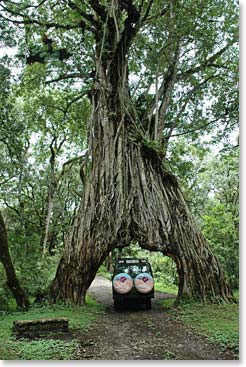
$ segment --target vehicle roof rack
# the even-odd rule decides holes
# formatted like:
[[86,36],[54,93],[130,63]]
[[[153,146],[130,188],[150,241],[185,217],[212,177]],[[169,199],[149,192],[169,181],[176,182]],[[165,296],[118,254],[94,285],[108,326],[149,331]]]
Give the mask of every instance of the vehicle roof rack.
[[115,260],[117,261],[115,262],[124,264],[137,263],[148,263],[148,259],[144,258],[137,258],[129,257],[127,258],[119,258]]

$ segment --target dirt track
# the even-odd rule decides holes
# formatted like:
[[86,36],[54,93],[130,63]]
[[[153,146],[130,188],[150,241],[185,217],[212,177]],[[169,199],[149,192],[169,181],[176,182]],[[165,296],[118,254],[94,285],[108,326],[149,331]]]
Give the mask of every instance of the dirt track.
[[205,338],[195,334],[193,330],[190,330],[182,324],[172,320],[168,311],[163,309],[158,303],[158,300],[173,297],[170,295],[159,292],[155,294],[155,300],[152,300],[152,310],[129,309],[119,312],[115,312],[113,308],[111,282],[101,277],[96,277],[89,290],[91,295],[106,306],[106,311],[94,325],[94,326],[82,335],[80,348],[78,352],[78,359],[101,360],[160,360],[167,359],[190,360],[218,360],[233,359],[233,357],[229,352],[223,353],[215,345],[211,345]]

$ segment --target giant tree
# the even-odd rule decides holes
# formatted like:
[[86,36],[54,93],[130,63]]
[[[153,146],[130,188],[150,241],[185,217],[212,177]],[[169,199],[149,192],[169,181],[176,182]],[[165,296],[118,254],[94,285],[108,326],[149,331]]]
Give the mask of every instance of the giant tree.
[[169,140],[175,135],[197,131],[197,137],[222,126],[228,127],[235,118],[237,109],[235,102],[235,80],[237,76],[235,61],[237,34],[237,8],[233,0],[220,2],[195,0],[146,1],[142,0],[87,0],[83,2],[67,0],[56,2],[50,0],[37,2],[31,1],[1,1],[2,20],[23,27],[26,44],[21,43],[22,54],[29,65],[36,63],[45,64],[47,71],[47,83],[58,82],[60,88],[66,80],[80,80],[83,88],[87,88],[92,107],[92,113],[87,125],[88,145],[87,161],[83,163],[84,194],[71,235],[68,239],[52,287],[53,298],[69,299],[83,305],[86,292],[102,261],[113,248],[128,246],[134,239],[143,248],[160,252],[176,261],[179,278],[179,297],[196,295],[204,299],[231,300],[231,293],[217,259],[211,251],[191,215],[176,178],[166,164]]

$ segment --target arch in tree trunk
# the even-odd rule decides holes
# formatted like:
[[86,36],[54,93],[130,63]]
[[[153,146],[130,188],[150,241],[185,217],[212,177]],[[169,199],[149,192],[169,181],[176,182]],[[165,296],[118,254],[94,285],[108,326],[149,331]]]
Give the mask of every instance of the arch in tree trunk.
[[91,180],[86,184],[84,201],[78,213],[74,228],[66,244],[64,254],[57,270],[56,276],[52,286],[52,294],[54,298],[69,299],[78,304],[84,305],[86,292],[96,274],[99,267],[112,249],[128,246],[132,241],[137,241],[142,248],[152,251],[161,251],[164,255],[172,258],[176,263],[179,276],[179,286],[178,299],[185,297],[200,297],[203,301],[216,300],[230,301],[232,297],[231,292],[217,259],[212,253],[207,244],[205,239],[193,220],[176,179],[173,175],[164,170],[162,161],[157,152],[149,147],[137,144],[123,134],[114,137],[111,143],[100,146],[97,141],[97,159],[92,162],[92,171]]

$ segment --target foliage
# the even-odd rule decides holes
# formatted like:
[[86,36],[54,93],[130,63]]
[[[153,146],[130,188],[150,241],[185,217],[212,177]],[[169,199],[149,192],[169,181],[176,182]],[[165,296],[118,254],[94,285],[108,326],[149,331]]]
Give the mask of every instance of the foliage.
[[97,275],[103,276],[104,277],[109,280],[111,280],[112,275],[110,274],[105,265],[101,265],[99,269],[98,270]]
[[195,301],[182,301],[179,305],[179,307],[173,307],[175,299],[159,301],[165,309],[169,309],[170,316],[174,319],[185,324],[190,328],[190,327],[198,333],[207,337],[208,341],[212,343],[217,343],[223,351],[230,349],[235,353],[235,357],[237,357],[239,352],[239,303],[238,292],[234,291],[235,303],[231,304],[214,304],[204,305],[203,303],[199,303]]
[[[26,360],[43,360],[45,355],[45,359],[52,360],[68,360],[75,359],[76,351],[79,345],[76,340],[70,341],[54,340],[52,339],[46,340],[40,339],[42,340],[34,340],[28,343],[25,341],[20,341],[17,348],[9,343],[8,346],[9,350],[6,349],[4,354],[2,355],[2,359],[8,359],[11,357],[11,359]],[[11,356],[12,352],[13,353],[12,358]]]
[[76,359],[76,351],[78,348],[77,338],[72,336],[69,340],[60,340],[58,334],[57,338],[50,336],[48,339],[44,338],[36,340],[15,340],[12,335],[12,329],[13,321],[23,319],[28,320],[41,318],[58,317],[67,317],[69,320],[69,328],[71,331],[78,330],[86,330],[100,315],[103,311],[103,307],[87,296],[87,306],[82,308],[70,305],[59,304],[55,305],[44,305],[40,307],[32,307],[28,313],[16,312],[4,312],[0,311],[5,316],[0,318],[0,335],[2,342],[0,348],[0,358],[3,360],[7,359],[8,360],[24,360],[57,359],[70,359],[68,360]]
[[238,289],[239,283],[239,249],[238,228],[235,228],[235,219],[231,213],[227,209],[222,203],[218,203],[211,206],[208,210],[209,214],[203,216],[203,231],[206,237],[209,241],[211,247],[218,256],[220,261],[223,265],[233,287]]
[[[12,83],[10,70],[1,64],[0,69],[1,74],[0,93],[1,100],[0,119],[0,150],[2,157],[0,167],[1,173],[0,184],[1,182],[0,203],[1,207],[6,207],[3,211],[6,219],[10,249],[19,279],[29,295],[34,295],[38,291],[42,291],[48,286],[54,275],[66,235],[72,223],[80,198],[83,189],[79,175],[79,171],[82,159],[81,151],[85,149],[84,139],[85,133],[85,122],[90,112],[90,106],[79,90],[60,91],[49,88],[37,89],[32,82],[30,73],[25,74],[20,84]],[[49,206],[52,206],[47,238],[49,253],[44,259],[42,255],[42,245],[44,238]],[[1,293],[1,302],[8,303],[9,294],[5,292],[4,277],[1,277],[0,283]],[[52,203],[49,198],[52,192]],[[51,162],[54,154],[54,162]]]
[[[168,283],[168,281],[162,279],[158,279],[158,277],[155,282],[155,291],[158,291],[174,295],[175,296],[177,295],[178,291],[178,285]],[[174,302],[170,301],[170,305]],[[174,299],[175,301],[175,298]]]
[[[87,149],[87,129],[92,106],[89,97],[94,93],[92,88],[95,77],[95,45],[97,37],[101,38],[102,56],[108,52],[110,45],[103,45],[102,34],[93,33],[91,15],[95,18],[95,11],[88,0],[82,2],[54,2],[50,0],[36,4],[33,0],[1,2],[0,30],[1,46],[16,47],[16,55],[11,58],[5,57],[0,60],[0,123],[1,183],[0,205],[4,208],[12,257],[22,284],[31,296],[47,287],[53,275],[67,235],[71,228],[84,189],[78,173],[83,164],[85,176],[91,163],[82,153]],[[178,176],[183,188],[184,196],[215,253],[220,259],[233,286],[238,287],[238,152],[232,150],[221,152],[214,159],[213,146],[222,142],[226,149],[230,148],[229,137],[238,124],[238,5],[232,0],[221,2],[193,0],[162,3],[157,0],[141,2],[143,23],[132,43],[127,57],[129,69],[129,87],[133,105],[127,107],[135,112],[137,128],[145,130],[142,143],[166,155],[164,165]],[[178,285],[175,263],[159,254],[147,254],[133,247],[122,251],[131,256],[148,256],[153,266],[158,284],[168,287]],[[141,124],[147,119],[149,123],[157,119],[157,109],[166,106],[161,123],[161,142],[152,138]],[[127,17],[127,12],[125,8],[114,18],[121,36]],[[0,303],[10,302],[3,275],[0,282]],[[114,2],[104,0],[100,2],[111,15],[115,15]],[[43,259],[42,249],[48,221],[48,253]],[[140,0],[131,2],[139,8]],[[13,66],[18,67],[18,72],[11,70]],[[52,214],[48,220],[49,207]]]
[[[164,5],[160,1],[154,0],[150,5],[148,1],[134,1],[130,3],[134,10],[142,13],[138,31],[131,43],[128,58],[130,88],[138,117],[137,122],[141,126],[141,118],[150,110],[154,111],[153,104],[165,105],[168,99],[168,107],[162,122],[165,144],[172,137],[186,134],[191,142],[211,132],[211,141],[224,140],[237,124],[238,113],[238,5],[232,0],[227,0],[222,3],[211,0],[204,2],[200,0],[168,2]],[[90,92],[95,74],[95,44],[97,40],[101,48],[101,58],[106,57],[111,50],[107,41],[106,26],[104,36],[100,24],[93,20],[95,13],[106,25],[105,18],[101,15],[108,10],[110,20],[116,23],[118,37],[123,36],[129,8],[123,4],[119,6],[109,1],[99,2],[98,8],[88,0],[80,4],[68,2],[63,4],[46,1],[35,6],[31,0],[24,3],[20,1],[1,4],[3,31],[8,27],[16,30],[16,37],[2,37],[6,45],[12,40],[18,47],[17,55],[23,66],[23,79],[32,89],[34,85],[41,87],[54,84],[57,89],[69,90],[79,85],[80,90]],[[154,139],[150,136],[145,136],[147,142]],[[158,88],[157,100],[155,94]]]
[[239,284],[239,154],[238,149],[234,148],[211,160],[207,166],[212,168],[208,172],[206,181],[209,188],[210,196],[206,202],[205,209],[201,214],[201,226],[204,234],[208,240],[212,248],[219,258],[231,283],[233,288],[238,288]]
[[163,355],[163,359],[166,360],[175,360],[175,354],[169,351],[165,351]]
[[[16,271],[19,280],[28,296],[34,296],[38,293],[46,291],[55,274],[57,264],[60,258],[60,251],[59,249],[50,256],[43,258],[41,255],[39,238],[35,233],[29,236],[28,237],[28,242],[16,231],[20,228],[16,226],[9,226],[9,236],[10,248]],[[0,288],[5,289],[5,277],[2,268],[2,264],[0,264],[0,270],[2,274],[0,284]],[[12,297],[8,292],[5,291],[7,298]]]
[[182,303],[178,309],[174,309],[171,313],[172,317],[184,323],[189,327],[191,327],[199,333],[206,336],[210,342],[216,342],[222,350],[231,349],[237,357],[239,350],[239,304],[224,304],[220,305],[214,304],[206,305],[194,302],[188,302],[186,303]]
[[[16,304],[14,300],[13,300],[13,296],[10,291],[8,287],[6,285],[6,274],[2,264],[0,264],[0,277],[1,281],[0,286],[0,308],[4,310],[7,309],[16,309]],[[13,305],[12,307],[10,306],[12,302],[13,301]]]
[[[197,221],[209,243],[213,251],[218,257],[231,283],[233,288],[238,288],[239,274],[239,151],[237,146],[227,145],[225,149],[219,154],[215,155],[212,147],[203,147],[196,144],[188,145],[186,140],[183,138],[177,141],[172,147],[172,154],[169,161],[170,166],[174,167],[175,172],[182,184],[183,192],[187,202]],[[182,160],[177,159],[182,155]]]

